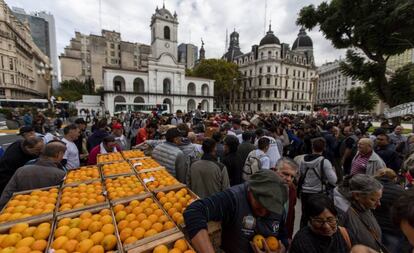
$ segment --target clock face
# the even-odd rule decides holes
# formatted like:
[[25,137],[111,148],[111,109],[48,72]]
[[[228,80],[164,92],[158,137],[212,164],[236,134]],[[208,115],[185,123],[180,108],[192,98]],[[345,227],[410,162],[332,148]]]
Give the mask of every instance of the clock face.
[[167,41],[165,44],[166,49],[167,48],[171,47],[170,46],[170,45]]

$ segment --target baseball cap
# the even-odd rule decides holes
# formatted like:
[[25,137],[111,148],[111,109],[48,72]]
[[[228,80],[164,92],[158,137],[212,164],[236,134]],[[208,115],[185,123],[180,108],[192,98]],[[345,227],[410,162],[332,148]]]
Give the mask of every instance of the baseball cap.
[[284,206],[288,199],[287,185],[278,177],[276,173],[270,170],[260,170],[251,176],[248,182],[248,186],[254,197],[260,204],[270,212],[278,214],[282,214],[284,210]]
[[34,129],[32,127],[28,126],[24,126],[19,129],[19,134],[17,135],[22,135],[26,133],[34,131]]

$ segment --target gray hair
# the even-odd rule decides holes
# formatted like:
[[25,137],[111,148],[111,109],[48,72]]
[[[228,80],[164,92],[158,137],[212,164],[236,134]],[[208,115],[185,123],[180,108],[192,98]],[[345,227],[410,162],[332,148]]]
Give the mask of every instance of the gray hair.
[[368,195],[372,193],[376,192],[382,189],[383,187],[381,183],[372,176],[364,174],[358,174],[353,176],[350,180],[349,185],[349,192],[352,193],[359,193],[364,195]]
[[275,166],[276,171],[277,171],[282,168],[286,164],[291,167],[297,171],[298,169],[298,165],[295,161],[291,159],[286,157],[281,157],[277,162]]

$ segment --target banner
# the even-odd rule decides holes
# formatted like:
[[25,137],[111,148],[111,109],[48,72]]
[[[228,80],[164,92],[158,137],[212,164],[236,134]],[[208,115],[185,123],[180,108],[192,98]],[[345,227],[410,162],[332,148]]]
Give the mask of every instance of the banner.
[[384,114],[386,118],[390,118],[401,117],[409,115],[414,115],[414,102],[409,102],[411,103],[407,103],[396,106],[385,110]]

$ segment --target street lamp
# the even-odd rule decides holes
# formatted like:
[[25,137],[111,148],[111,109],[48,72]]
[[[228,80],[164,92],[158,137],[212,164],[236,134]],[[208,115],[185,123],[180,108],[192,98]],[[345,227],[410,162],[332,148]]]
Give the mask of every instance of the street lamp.
[[314,111],[315,102],[317,94],[317,90],[318,84],[319,76],[317,73],[315,76],[311,78],[311,84],[313,84],[313,88],[311,85],[312,90],[311,95],[311,113],[315,112]]
[[40,62],[38,71],[37,72],[38,75],[44,78],[48,86],[47,95],[48,100],[49,100],[52,107],[52,110],[54,110],[54,105],[52,99],[51,101],[52,85],[52,80],[55,73],[53,70],[52,66],[47,65],[49,64],[45,64],[42,62]]

